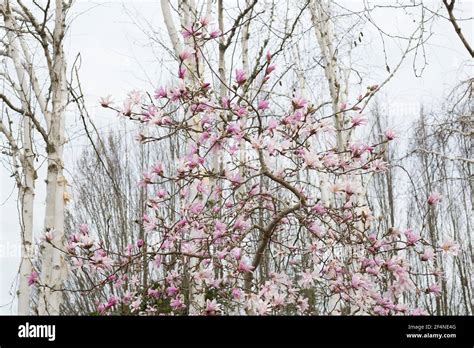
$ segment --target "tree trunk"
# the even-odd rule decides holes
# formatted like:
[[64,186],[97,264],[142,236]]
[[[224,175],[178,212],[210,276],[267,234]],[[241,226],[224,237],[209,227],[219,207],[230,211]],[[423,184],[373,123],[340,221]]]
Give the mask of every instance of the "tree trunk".
[[[64,116],[67,104],[66,63],[62,44],[65,31],[65,15],[62,0],[56,0],[55,25],[53,35],[54,60],[51,80],[52,94],[52,110],[48,126],[49,136],[49,143],[47,148],[48,162],[46,185],[46,207],[44,227],[46,231],[53,231],[52,245],[64,245],[64,196],[66,181],[63,175]],[[40,294],[39,301],[39,314],[60,314],[61,305],[63,300],[63,295],[61,291],[54,291],[61,289],[67,274],[67,267],[62,253],[51,245],[46,243],[42,252],[42,263],[41,280],[44,287]]]
[[21,228],[21,244],[22,242],[19,286],[17,294],[18,296],[18,315],[26,315],[30,314],[30,287],[28,283],[28,277],[33,271],[31,258],[33,257],[32,241],[33,235],[33,213],[34,203],[36,174],[33,163],[33,159],[31,131],[32,129],[31,121],[28,117],[24,117],[23,122],[23,139],[24,161],[24,180],[20,192],[21,218],[22,225]]

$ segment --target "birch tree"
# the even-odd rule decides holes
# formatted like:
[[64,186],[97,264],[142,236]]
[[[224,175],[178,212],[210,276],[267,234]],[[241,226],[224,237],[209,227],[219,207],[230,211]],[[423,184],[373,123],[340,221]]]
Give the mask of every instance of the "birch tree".
[[[66,61],[63,47],[66,30],[66,16],[72,1],[48,1],[41,5],[37,3],[27,5],[21,1],[7,1],[1,5],[4,35],[2,39],[3,50],[1,52],[6,59],[4,72],[1,76],[5,89],[1,99],[9,111],[6,115],[9,124],[2,123],[1,129],[12,152],[12,159],[21,165],[14,164],[14,173],[20,176],[17,179],[21,197],[20,202],[22,214],[22,236],[23,252],[20,272],[19,301],[19,313],[24,314],[28,313],[30,300],[27,286],[39,273],[43,286],[39,289],[37,309],[39,314],[59,314],[63,295],[60,290],[67,273],[66,266],[60,252],[45,244],[41,250],[40,269],[33,269],[27,250],[32,243],[32,219],[35,182],[37,178],[34,163],[34,159],[41,155],[45,156],[47,165],[46,176],[46,208],[43,230],[47,239],[60,242],[64,239],[64,212],[66,179],[63,174],[64,165],[63,160],[65,114],[68,101],[68,95],[66,75]],[[13,124],[20,125],[21,145],[12,141],[19,137],[12,134]],[[33,147],[42,149],[42,154],[32,152]],[[45,73],[40,72],[39,66],[45,66]]]

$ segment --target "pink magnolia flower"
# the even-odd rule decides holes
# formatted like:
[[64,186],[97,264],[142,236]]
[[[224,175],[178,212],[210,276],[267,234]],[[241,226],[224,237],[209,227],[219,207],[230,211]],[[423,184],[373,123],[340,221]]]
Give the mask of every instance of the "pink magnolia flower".
[[[174,102],[177,101],[183,96],[183,92],[181,89],[177,88],[171,90],[170,100]],[[180,70],[178,73],[179,76],[181,76],[181,72],[184,79],[185,70],[183,69],[185,68],[181,69]]]
[[239,216],[236,220],[233,227],[234,227],[235,230],[243,231],[244,230],[247,228],[248,222],[243,219],[243,218]]
[[254,267],[247,261],[249,260],[241,260],[239,263],[237,270],[238,272],[243,273],[251,272],[252,271]]
[[351,122],[353,127],[360,126],[358,125],[363,125],[367,124],[367,118],[366,118],[359,114],[358,114],[351,116]]
[[[193,113],[197,113],[205,111],[207,109],[207,105],[202,103],[198,103],[191,105],[191,108],[190,108]],[[205,125],[205,122],[204,123]]]
[[284,294],[278,293],[273,295],[272,304],[275,308],[276,307],[282,306],[286,304],[286,297]]
[[378,305],[374,307],[374,312],[376,315],[385,316],[389,314],[389,310],[388,309]]
[[241,258],[241,248],[233,248],[230,253],[231,255],[235,257],[236,260],[240,260]]
[[433,205],[441,201],[442,197],[438,192],[432,192],[429,196],[427,202],[429,205]]
[[100,101],[101,106],[105,108],[110,106],[112,103],[112,99],[110,95],[106,97],[102,97],[99,99],[99,103]]
[[356,158],[360,158],[364,153],[368,151],[370,152],[372,149],[371,147],[365,144],[359,143],[352,143],[351,145],[350,143],[350,148],[352,156],[352,157]]
[[276,119],[272,118],[271,118],[269,119],[268,120],[268,125],[267,129],[271,132],[278,127],[279,123]]
[[187,225],[188,222],[186,218],[185,220],[184,218],[180,220],[175,224],[180,228],[182,228]]
[[168,97],[167,96],[167,92],[165,88],[164,87],[160,87],[156,90],[154,95],[155,99],[164,98]]
[[223,235],[224,235],[226,229],[226,225],[222,222],[219,220],[217,220],[214,224],[214,228],[215,228],[213,236],[215,238],[219,238]]
[[227,178],[232,184],[238,186],[242,181],[242,179],[239,173],[238,172],[233,174],[232,173],[228,173]]
[[242,106],[236,105],[233,109],[233,111],[239,119],[248,114],[248,109]]
[[163,168],[161,163],[156,163],[152,168],[151,172],[154,174],[161,175],[159,176],[163,175]]
[[432,284],[427,287],[426,292],[428,293],[432,293],[437,296],[439,296],[441,293],[442,292],[441,287],[439,284],[435,283]]
[[450,239],[443,241],[443,242],[440,246],[440,247],[444,252],[448,254],[457,255],[459,250],[459,245],[452,240],[448,240]]
[[73,263],[72,269],[79,269],[83,267],[84,263],[85,262],[81,259],[75,258],[72,259],[72,265]]
[[87,224],[83,224],[85,223],[79,225],[79,230],[82,235],[87,235],[89,231],[88,232],[88,228]]
[[173,286],[169,286],[166,290],[168,296],[171,296],[169,297],[176,295],[178,293],[178,289],[177,288]]
[[205,315],[215,315],[219,310],[220,312],[220,306],[214,298],[211,302],[208,298],[206,301]]
[[240,299],[242,296],[242,292],[237,288],[233,288],[231,292],[233,298],[236,299]]
[[145,187],[150,184],[152,183],[152,177],[151,173],[147,172],[146,172],[142,174],[144,175],[143,176],[138,185],[140,187]]
[[358,289],[364,285],[364,281],[363,280],[359,274],[354,274],[352,277],[351,281],[351,285],[354,289]]
[[254,196],[256,195],[260,192],[260,188],[258,184],[253,185],[249,192],[248,193],[249,196]]
[[98,305],[97,308],[97,312],[101,314],[103,314],[105,312],[106,308],[106,304],[102,304],[102,303]]
[[378,159],[372,162],[372,167],[374,171],[379,172],[383,172],[387,170],[388,170],[388,163],[382,160]]
[[156,116],[157,112],[157,108],[153,105],[149,105],[147,108],[147,112],[143,113],[145,114],[143,115],[146,120],[150,120],[154,117]]
[[46,232],[44,234],[44,240],[48,242],[52,242],[52,241],[54,238],[54,230],[49,228],[48,228]]
[[161,255],[157,254],[154,258],[153,263],[158,269],[161,265],[162,261],[162,259]]
[[[372,275],[377,276],[380,274],[380,268],[378,267],[367,267],[366,270],[367,273]],[[373,247],[372,247],[373,250],[378,249]]]
[[265,75],[268,75],[272,73],[276,68],[276,66],[274,65],[270,65],[266,68],[265,73]]
[[132,298],[132,293],[130,291],[126,291],[122,297],[122,303],[126,304],[125,305],[129,304]]
[[228,253],[226,252],[228,251],[218,251],[216,254],[219,259],[219,260],[223,260]]
[[324,235],[325,234],[324,231],[321,227],[317,222],[313,222],[309,227],[309,231],[317,236],[317,237],[322,238]]
[[302,298],[304,299],[299,299],[298,302],[297,307],[299,311],[303,313],[304,312],[309,309],[309,299],[307,298]]
[[387,140],[392,140],[396,138],[396,136],[395,132],[391,129],[386,129],[384,132],[384,134]]
[[180,79],[184,79],[186,71],[187,70],[183,67],[180,67],[178,70],[178,78]]
[[230,122],[227,128],[227,132],[230,134],[239,134],[241,131],[241,127],[239,123],[237,122],[232,122],[231,124]]
[[220,35],[220,31],[218,30],[214,30],[209,33],[210,38],[214,39],[218,37]]
[[131,100],[132,104],[137,105],[141,103],[143,93],[141,91],[137,90],[132,90],[128,95],[129,99]]
[[94,251],[94,255],[91,259],[91,263],[94,267],[103,269],[107,269],[111,267],[113,264],[113,260],[107,256],[106,252],[101,249]]
[[321,215],[325,213],[326,213],[326,208],[320,203],[318,203],[313,206],[312,211],[313,211],[318,214]]
[[420,256],[421,261],[428,261],[433,259],[434,257],[434,252],[432,248],[427,248],[423,251],[425,252]]
[[29,286],[30,286],[37,282],[39,277],[38,273],[35,271],[33,271],[28,275],[27,280]]
[[239,149],[239,146],[236,144],[234,144],[230,146],[228,150],[230,155],[232,156],[236,154]]
[[295,96],[292,100],[292,104],[294,109],[299,109],[304,108],[307,102],[307,100],[300,96]]
[[139,248],[143,247],[144,243],[144,240],[143,239],[139,239],[136,243],[137,247]]
[[202,17],[201,17],[199,21],[202,26],[205,26],[209,25],[210,21],[210,18],[208,16],[204,16]]
[[126,116],[130,116],[132,112],[132,103],[131,99],[128,98],[124,101],[123,106],[121,111],[121,115]]
[[258,109],[261,110],[267,109],[269,107],[269,103],[268,100],[263,99],[258,102]]
[[173,310],[176,310],[181,308],[185,305],[184,304],[179,297],[177,297],[170,301],[170,305]]
[[415,245],[421,238],[419,235],[414,233],[412,229],[408,229],[404,232],[406,239],[407,237],[407,244],[410,245]]
[[118,300],[115,296],[112,295],[108,300],[108,301],[105,307],[106,307],[106,309],[110,308],[117,304]]
[[223,96],[225,97],[222,97],[221,102],[222,107],[227,109],[230,108],[230,100],[227,96]]
[[160,295],[160,291],[156,289],[148,288],[147,292],[148,296],[158,298]]
[[330,152],[329,152],[325,154],[324,155],[322,159],[324,165],[329,168],[337,165],[339,162],[334,153]]
[[196,34],[196,29],[195,31],[194,27],[192,23],[190,26],[184,28],[181,32],[183,38],[188,38]]
[[348,180],[341,185],[341,191],[345,192],[348,196],[350,196],[359,192],[359,186],[357,183]]
[[183,50],[179,53],[179,58],[181,61],[185,61],[191,58],[194,53],[195,53],[190,47],[186,46],[185,46]]
[[238,85],[241,85],[245,83],[247,79],[246,75],[244,71],[245,70],[240,69],[236,69],[235,72],[235,78]]
[[306,166],[310,168],[316,168],[321,165],[319,158],[316,155],[309,151],[305,150],[303,154],[303,158]]
[[197,215],[201,213],[203,211],[204,207],[203,203],[201,202],[195,202],[190,206],[189,210],[193,215]]

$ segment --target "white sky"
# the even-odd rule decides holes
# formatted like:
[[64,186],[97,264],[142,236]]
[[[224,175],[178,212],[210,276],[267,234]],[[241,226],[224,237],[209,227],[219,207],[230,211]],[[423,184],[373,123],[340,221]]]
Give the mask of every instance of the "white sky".
[[[76,14],[88,10],[75,19],[68,37],[67,48],[71,63],[76,53],[81,52],[82,62],[80,74],[90,113],[99,126],[105,126],[118,122],[114,114],[100,108],[96,102],[100,96],[113,95],[115,100],[121,100],[129,90],[138,89],[149,90],[167,81],[160,81],[160,66],[156,62],[155,54],[147,45],[147,40],[131,19],[130,13],[137,13],[153,22],[158,31],[163,29],[159,0],[154,1],[101,1],[77,1],[75,10]],[[390,119],[395,128],[403,135],[408,122],[418,111],[421,103],[435,109],[456,83],[472,74],[472,65],[468,67],[469,55],[454,32],[451,24],[446,21],[437,21],[433,36],[425,47],[428,64],[421,78],[414,77],[412,66],[413,56],[409,57],[401,69],[383,91],[384,101],[390,105]],[[19,260],[19,228],[16,201],[16,191],[12,194],[14,182],[5,168],[0,168],[0,314],[14,314],[16,305],[8,305],[11,301],[10,289],[17,271]],[[363,58],[368,66],[381,66],[380,71],[375,71],[373,83],[377,83],[377,76],[383,76],[384,66],[379,45],[375,42],[374,46],[369,47],[368,51],[375,52]],[[44,180],[38,180],[35,227],[35,233],[39,234],[42,224],[41,218],[44,207]],[[74,133],[69,133],[71,140],[66,149],[67,157],[66,166],[73,165],[73,161],[80,153],[82,145],[75,140]],[[394,18],[388,10],[377,16],[378,21],[394,28],[406,25],[404,17]],[[455,5],[461,7],[465,18],[473,15],[473,1],[465,0]],[[473,28],[463,22],[464,34],[474,46]],[[68,122],[73,129],[79,129],[80,123],[73,115]],[[388,49],[388,56],[400,55],[394,46]],[[355,6],[357,1],[347,1],[349,6]]]

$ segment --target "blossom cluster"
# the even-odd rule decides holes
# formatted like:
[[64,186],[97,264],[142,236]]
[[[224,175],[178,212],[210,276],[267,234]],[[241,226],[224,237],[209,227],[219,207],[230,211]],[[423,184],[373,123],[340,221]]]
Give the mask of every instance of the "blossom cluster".
[[[334,127],[334,114],[322,115],[318,107],[301,95],[286,96],[284,112],[278,111],[265,89],[278,70],[269,51],[258,64],[255,75],[237,67],[228,86],[221,80],[214,86],[199,64],[204,45],[221,34],[207,29],[210,20],[203,18],[181,32],[194,46],[185,46],[178,56],[179,69],[175,83],[157,88],[151,101],[143,92],[132,91],[121,107],[115,107],[110,98],[101,99],[101,106],[117,111],[119,115],[159,131],[160,136],[140,134],[137,138],[142,144],[174,137],[186,147],[174,166],[154,162],[143,175],[139,185],[150,193],[146,213],[140,221],[147,235],[119,252],[106,249],[107,243],[91,233],[85,224],[71,235],[64,250],[75,271],[93,274],[97,280],[93,289],[111,286],[118,290],[95,305],[97,313],[120,312],[143,314],[330,314],[334,313],[387,315],[426,314],[422,308],[410,308],[400,300],[406,292],[418,296],[435,296],[440,294],[439,283],[432,283],[424,289],[404,256],[408,252],[418,253],[421,262],[429,264],[426,279],[437,279],[441,276],[432,263],[440,252],[456,253],[456,245],[448,240],[439,246],[430,244],[415,228],[376,230],[365,196],[361,176],[383,172],[390,168],[383,155],[388,145],[397,136],[391,129],[384,130],[382,142],[374,143],[347,138],[342,151],[334,144],[337,132],[347,134],[368,123],[359,104],[378,90],[373,85],[351,105],[341,105],[338,112],[343,118],[343,128]],[[432,193],[426,201],[429,206],[440,203],[440,194]],[[39,285],[37,275],[32,274],[28,282]],[[247,87],[251,84],[258,93],[250,95]],[[147,282],[143,281],[143,272],[147,272]]]

